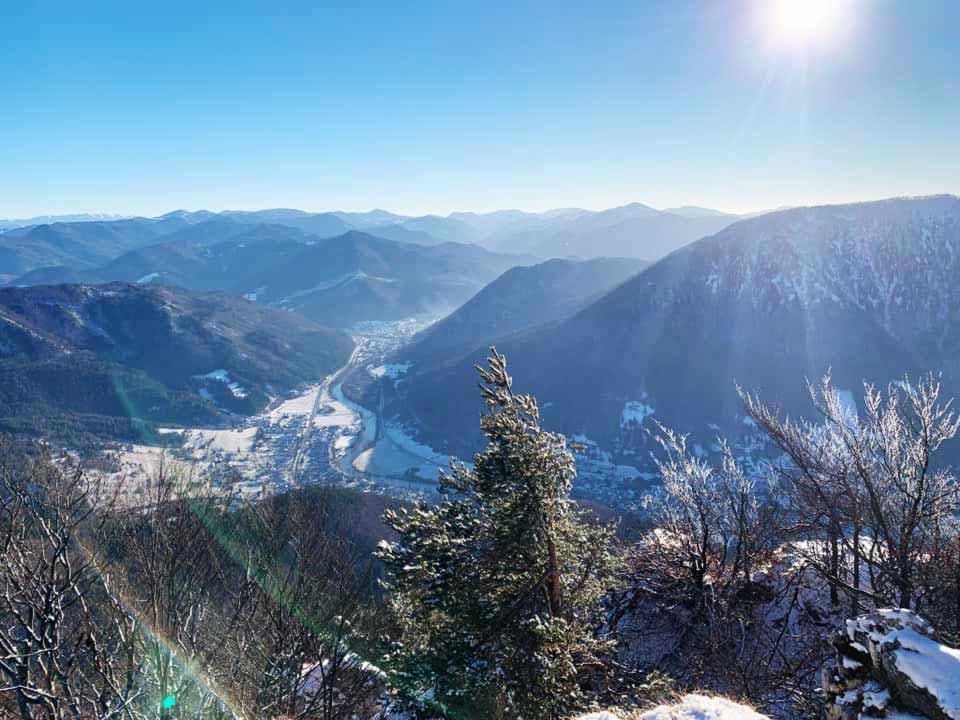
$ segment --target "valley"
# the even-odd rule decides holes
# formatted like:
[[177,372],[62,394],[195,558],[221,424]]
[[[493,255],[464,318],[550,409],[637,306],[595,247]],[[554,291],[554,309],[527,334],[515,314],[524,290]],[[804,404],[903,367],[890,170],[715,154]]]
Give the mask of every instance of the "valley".
[[[204,479],[204,484],[245,498],[259,498],[304,486],[330,484],[401,499],[437,499],[437,472],[449,468],[450,456],[432,448],[415,438],[415,431],[384,413],[383,403],[352,400],[343,387],[360,375],[379,398],[402,383],[411,363],[389,363],[410,344],[415,334],[433,325],[424,319],[361,323],[350,331],[356,347],[345,365],[288,397],[275,399],[262,411],[226,427],[160,427],[157,444],[110,444],[103,454],[110,469],[103,473],[111,485],[130,494],[133,505],[140,488],[163,463],[174,463],[185,476]],[[614,462],[609,452],[580,434],[569,439],[580,446],[575,496],[626,512],[639,508],[656,476],[650,466],[645,469]],[[477,398],[476,413],[482,407]]]
[[189,427],[161,427],[158,444],[114,444],[104,452],[109,470],[103,472],[113,486],[122,487],[134,497],[146,478],[165,462],[172,462],[192,477],[203,477],[208,484],[244,497],[260,497],[307,485],[334,483],[361,490],[408,499],[434,495],[436,470],[447,465],[447,458],[436,454],[385,423],[380,411],[368,409],[344,396],[343,377],[351,371],[377,371],[380,363],[426,325],[424,321],[407,321],[363,323],[353,329],[354,351],[345,365],[290,397],[273,400],[263,411],[225,428]]

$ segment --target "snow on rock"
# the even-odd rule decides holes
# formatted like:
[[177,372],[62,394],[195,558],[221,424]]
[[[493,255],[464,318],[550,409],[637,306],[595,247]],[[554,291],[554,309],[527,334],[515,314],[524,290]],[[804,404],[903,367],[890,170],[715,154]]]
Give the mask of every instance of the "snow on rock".
[[152,282],[156,280],[160,277],[160,273],[154,272],[143,276],[136,280],[136,284],[147,284]]
[[747,707],[723,698],[691,694],[684,697],[681,702],[675,705],[658,707],[641,715],[641,720],[770,720],[766,717]]
[[844,631],[834,636],[833,642],[837,655],[836,665],[823,671],[822,683],[829,701],[828,718],[832,720],[853,720],[862,716],[901,718],[910,717],[909,713],[935,720],[960,720],[960,651],[936,642],[932,628],[925,620],[911,611],[900,609],[885,609],[847,621]]
[[[769,720],[769,718],[745,706],[724,698],[694,694],[690,694],[683,697],[679,703],[660,706],[639,715],[639,720]],[[596,712],[579,716],[576,720],[620,720],[616,714],[609,712]]]

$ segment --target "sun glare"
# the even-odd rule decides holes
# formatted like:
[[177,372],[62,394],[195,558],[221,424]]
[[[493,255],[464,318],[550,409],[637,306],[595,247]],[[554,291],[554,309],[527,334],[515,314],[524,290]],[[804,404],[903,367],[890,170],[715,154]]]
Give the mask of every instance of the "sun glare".
[[770,23],[778,43],[797,46],[807,46],[824,43],[837,35],[845,21],[850,0],[768,0],[771,14]]

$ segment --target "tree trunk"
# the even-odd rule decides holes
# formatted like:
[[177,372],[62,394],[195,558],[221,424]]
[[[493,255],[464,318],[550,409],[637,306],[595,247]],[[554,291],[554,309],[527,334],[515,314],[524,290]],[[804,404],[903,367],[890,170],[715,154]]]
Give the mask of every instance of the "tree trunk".
[[861,562],[860,549],[860,527],[858,523],[854,528],[853,541],[853,571],[852,584],[855,591],[852,595],[851,606],[851,617],[855,617],[859,615],[861,610],[859,593],[860,587]]
[[835,518],[831,518],[829,531],[830,561],[830,577],[829,582],[831,607],[836,608],[839,606],[839,593],[838,589],[839,567],[839,529],[838,524]]
[[556,545],[552,537],[548,537],[547,541],[548,551],[548,569],[546,578],[548,599],[551,617],[560,617],[562,608],[562,601],[559,565]]

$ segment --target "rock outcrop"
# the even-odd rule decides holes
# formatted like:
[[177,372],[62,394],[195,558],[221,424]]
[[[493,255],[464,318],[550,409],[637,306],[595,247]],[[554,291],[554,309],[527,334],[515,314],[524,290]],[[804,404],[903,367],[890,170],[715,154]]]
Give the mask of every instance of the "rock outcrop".
[[822,681],[828,702],[827,713],[828,720],[857,720],[862,717],[913,718],[928,718],[932,720],[960,720],[960,651],[937,642],[932,628],[923,618],[908,610],[882,610],[847,621],[844,631],[837,633],[832,641],[837,653],[836,665],[824,671]]

